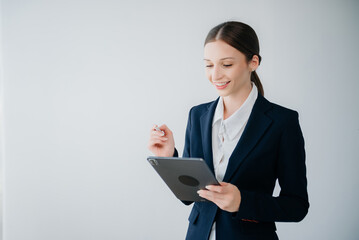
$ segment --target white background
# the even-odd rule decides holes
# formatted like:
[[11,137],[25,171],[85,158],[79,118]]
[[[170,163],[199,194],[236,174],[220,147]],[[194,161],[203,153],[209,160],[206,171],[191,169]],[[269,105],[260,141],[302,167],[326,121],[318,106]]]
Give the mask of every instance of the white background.
[[190,107],[216,98],[217,94],[204,75],[203,46],[206,35],[211,28],[226,20],[242,21],[253,27],[258,36],[263,60],[257,71],[263,84],[266,98],[273,102],[298,111],[306,146],[309,201],[310,207],[307,217],[301,223],[277,223],[279,238],[292,240],[313,239],[331,240],[338,239],[354,240],[358,234],[358,176],[359,134],[358,79],[359,1],[211,1],[123,1],[55,0],[49,1],[31,0],[1,0],[1,57],[0,61],[1,101],[1,140],[3,220],[3,240],[152,239],[185,239],[190,208],[178,201],[146,161],[149,132],[152,125],[166,123],[175,134],[176,147],[182,152],[187,118]]

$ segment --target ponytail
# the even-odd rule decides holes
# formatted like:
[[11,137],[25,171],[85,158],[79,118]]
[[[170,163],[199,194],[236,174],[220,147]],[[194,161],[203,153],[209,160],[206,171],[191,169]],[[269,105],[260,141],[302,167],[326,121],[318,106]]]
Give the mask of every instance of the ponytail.
[[253,71],[251,74],[251,81],[255,84],[257,88],[259,93],[263,96],[264,96],[264,92],[263,87],[259,78],[256,72],[257,71]]

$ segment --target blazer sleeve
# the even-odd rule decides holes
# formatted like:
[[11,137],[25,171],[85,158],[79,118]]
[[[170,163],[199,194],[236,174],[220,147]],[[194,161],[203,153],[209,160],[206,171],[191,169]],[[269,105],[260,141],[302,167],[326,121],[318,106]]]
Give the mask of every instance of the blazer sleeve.
[[[184,148],[183,152],[182,157],[191,157],[190,150],[190,140],[191,124],[192,126],[191,119],[192,108],[193,109],[192,107],[189,112],[189,113],[186,130],[185,137],[185,141]],[[192,201],[184,201],[180,200],[186,205],[189,205],[194,202]],[[179,155],[177,150],[175,147],[175,151],[173,157],[178,157]]]
[[306,216],[309,206],[307,188],[305,157],[304,141],[298,118],[298,112],[294,111],[287,123],[282,133],[279,145],[278,162],[278,180],[281,190],[278,197],[274,197],[268,194],[258,192],[248,191],[244,189],[239,189],[241,193],[241,201],[238,212],[233,213],[231,217],[239,219],[251,219],[259,221],[270,222],[278,221],[281,222],[299,222]]

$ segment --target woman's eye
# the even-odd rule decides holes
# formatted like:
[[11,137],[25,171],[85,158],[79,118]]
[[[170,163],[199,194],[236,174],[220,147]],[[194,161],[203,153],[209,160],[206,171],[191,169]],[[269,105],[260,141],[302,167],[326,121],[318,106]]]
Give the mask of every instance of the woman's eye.
[[[229,67],[233,65],[231,64],[225,64],[222,66],[227,67]],[[206,65],[206,69],[207,68],[213,67],[213,65]]]

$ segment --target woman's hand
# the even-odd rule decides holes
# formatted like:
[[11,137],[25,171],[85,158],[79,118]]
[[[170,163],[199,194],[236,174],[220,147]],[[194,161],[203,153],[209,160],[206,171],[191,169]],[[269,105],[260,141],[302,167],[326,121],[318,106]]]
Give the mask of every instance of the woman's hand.
[[224,182],[220,182],[220,186],[216,185],[210,185],[206,186],[206,190],[199,190],[198,192],[199,196],[213,202],[220,208],[223,210],[230,212],[235,212],[239,210],[239,208],[241,201],[241,195],[239,190],[235,185],[228,183]]
[[174,140],[172,131],[165,125],[160,126],[159,129],[163,131],[164,131],[165,135],[163,136],[162,137],[163,134],[155,129],[158,125],[154,125],[151,130],[150,133],[150,137],[149,141],[148,148],[155,156],[166,157],[172,157],[174,154]]

